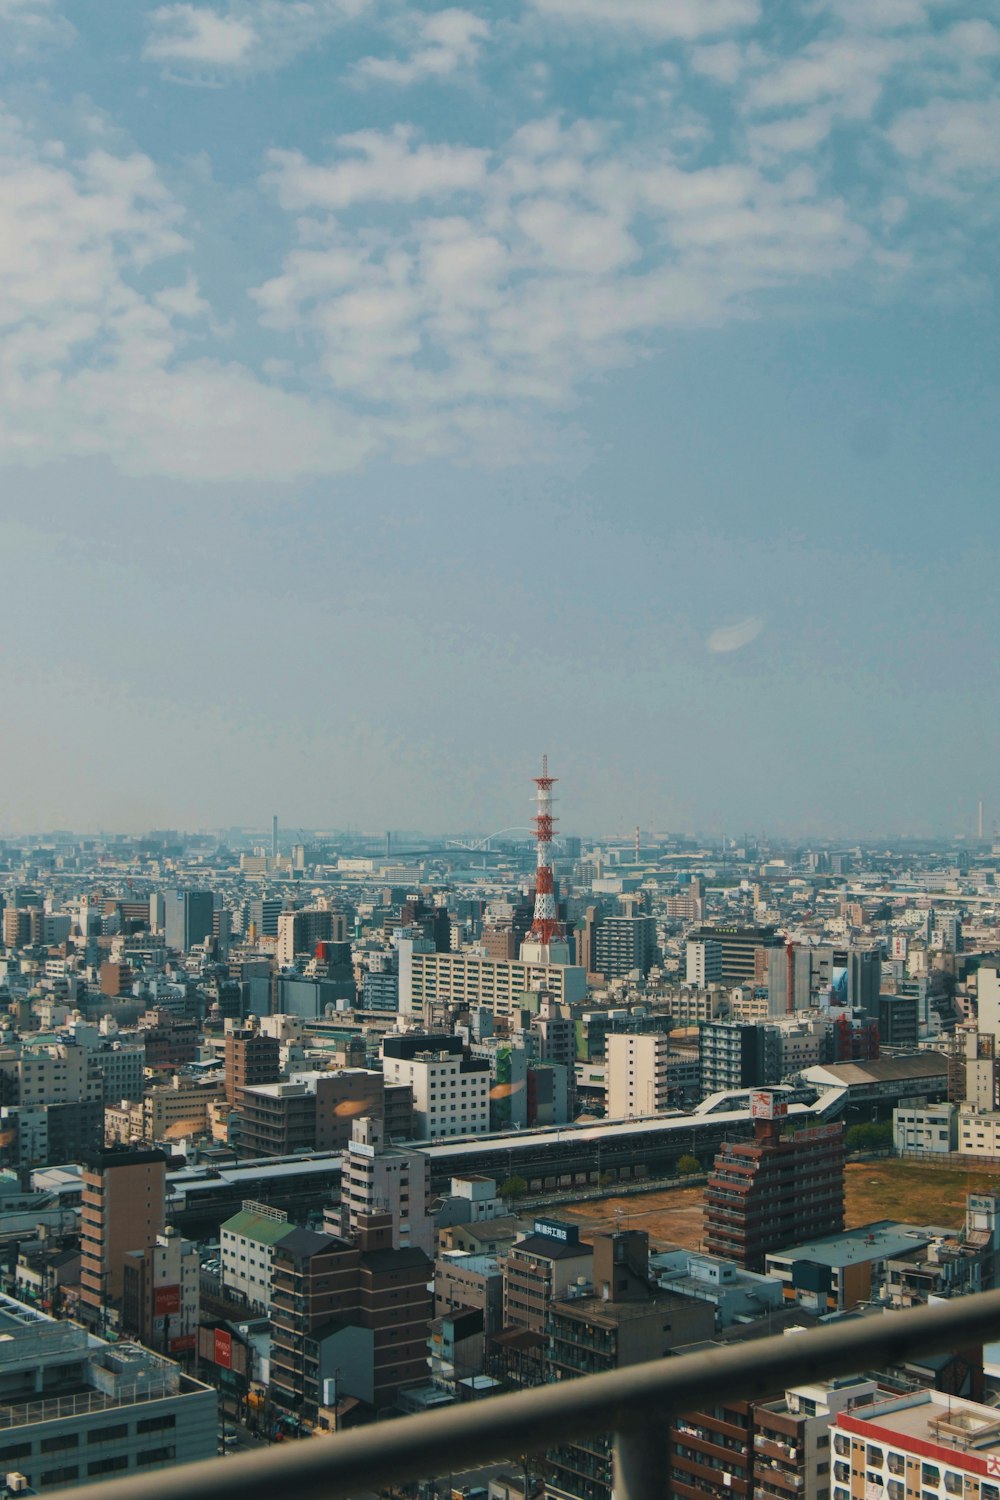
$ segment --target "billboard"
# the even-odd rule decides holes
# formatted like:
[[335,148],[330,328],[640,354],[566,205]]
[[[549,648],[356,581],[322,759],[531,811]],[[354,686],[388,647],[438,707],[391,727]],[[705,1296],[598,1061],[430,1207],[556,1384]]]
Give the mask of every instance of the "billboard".
[[196,1346],[195,1336],[193,1333],[180,1336],[170,1340],[169,1347],[171,1353],[175,1354],[189,1352],[194,1350]]
[[787,1117],[787,1102],[783,1097],[768,1090],[754,1090],[750,1096],[750,1112],[753,1119],[773,1120]]
[[158,1318],[180,1314],[181,1309],[181,1290],[179,1285],[175,1284],[155,1286],[154,1291],[154,1316]]
[[213,1357],[216,1364],[228,1369],[232,1369],[232,1335],[225,1329],[214,1329],[214,1352]]

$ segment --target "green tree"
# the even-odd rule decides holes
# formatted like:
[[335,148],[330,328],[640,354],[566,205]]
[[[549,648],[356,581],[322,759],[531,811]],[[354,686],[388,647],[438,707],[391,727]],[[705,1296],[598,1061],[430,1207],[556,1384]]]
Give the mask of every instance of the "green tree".
[[522,1177],[515,1174],[506,1179],[499,1189],[500,1196],[507,1200],[512,1201],[524,1196],[528,1188],[528,1182]]
[[679,1175],[691,1175],[698,1173],[702,1170],[701,1165],[697,1158],[690,1154],[684,1154],[678,1160],[676,1169]]

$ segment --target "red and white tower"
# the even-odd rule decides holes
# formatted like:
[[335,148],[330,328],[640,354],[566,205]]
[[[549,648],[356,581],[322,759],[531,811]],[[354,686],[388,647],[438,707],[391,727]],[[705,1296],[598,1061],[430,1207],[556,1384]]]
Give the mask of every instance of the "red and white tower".
[[547,755],[543,755],[541,776],[535,777],[536,791],[535,835],[537,843],[536,874],[536,889],[533,924],[529,934],[529,941],[548,946],[555,938],[562,936],[562,929],[556,917],[552,855],[552,842],[554,825],[552,788],[557,778],[548,775]]
[[536,809],[534,819],[537,850],[536,862],[536,890],[533,925],[521,945],[520,956],[522,961],[542,965],[570,965],[570,946],[561,923],[557,920],[552,862],[552,846],[554,825],[552,788],[556,779],[548,774],[547,756],[543,756],[542,774],[534,778],[537,790],[535,799]]

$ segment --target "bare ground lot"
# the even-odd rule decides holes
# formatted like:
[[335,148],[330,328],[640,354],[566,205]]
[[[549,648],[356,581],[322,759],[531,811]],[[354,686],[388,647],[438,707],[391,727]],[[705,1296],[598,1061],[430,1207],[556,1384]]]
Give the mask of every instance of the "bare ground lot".
[[[966,1192],[1000,1188],[1000,1172],[936,1166],[928,1163],[889,1159],[849,1163],[846,1168],[846,1223],[849,1228],[885,1218],[957,1228],[964,1220]],[[703,1191],[702,1187],[659,1190],[624,1197],[617,1196],[576,1204],[559,1203],[556,1214],[579,1221],[582,1233],[618,1227],[648,1230],[653,1247],[676,1246],[698,1250],[703,1234]]]

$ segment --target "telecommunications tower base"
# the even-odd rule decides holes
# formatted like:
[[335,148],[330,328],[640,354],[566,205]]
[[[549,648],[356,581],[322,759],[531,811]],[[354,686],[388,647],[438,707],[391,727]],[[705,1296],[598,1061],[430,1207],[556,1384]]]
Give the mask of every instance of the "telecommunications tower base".
[[552,787],[557,779],[548,775],[547,755],[543,755],[542,775],[534,778],[536,786],[536,810],[534,819],[537,850],[536,873],[536,889],[533,924],[520,949],[520,961],[535,964],[569,965],[571,961],[570,950],[563,928],[557,919],[552,862],[552,842],[554,825]]

